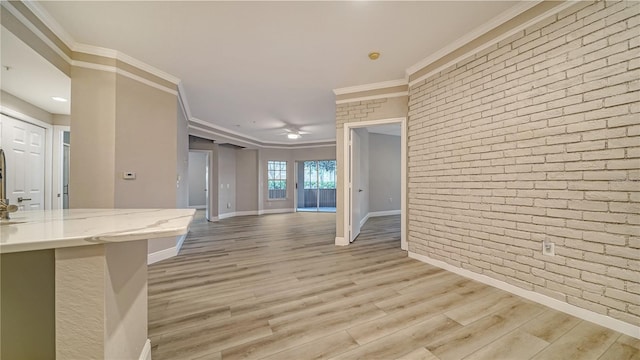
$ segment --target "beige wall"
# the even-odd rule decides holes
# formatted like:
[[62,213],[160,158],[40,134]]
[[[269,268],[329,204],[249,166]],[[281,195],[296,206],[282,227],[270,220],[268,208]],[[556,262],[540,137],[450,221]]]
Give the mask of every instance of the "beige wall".
[[236,150],[236,211],[240,212],[245,211],[258,211],[258,151],[249,149]]
[[235,213],[236,207],[236,148],[223,145],[220,145],[218,149],[218,176],[220,185],[218,189],[218,196],[219,216],[224,214]]
[[[410,251],[636,325],[640,323],[640,217],[640,158],[640,98],[638,86],[640,58],[639,47],[638,2],[598,2],[583,3],[539,23],[412,86],[409,103],[409,212],[408,243]],[[555,256],[542,256],[543,241],[555,243]]]
[[387,98],[364,101],[356,101],[351,103],[339,104],[336,108],[336,144],[337,166],[337,201],[336,224],[336,237],[340,238],[344,237],[344,202],[345,170],[345,165],[343,160],[345,148],[344,140],[344,124],[348,123],[397,118],[403,118],[407,116],[408,106],[408,96]]
[[400,136],[386,135],[374,133],[369,133],[369,208],[370,212],[397,210],[401,210],[401,140]]
[[54,124],[54,115],[11,94],[4,91],[0,90],[0,105],[7,108],[49,124]]
[[53,120],[52,124],[55,125],[66,126],[70,126],[71,122],[71,118],[70,115],[58,114],[52,114],[52,120]]
[[[117,74],[116,85],[116,113],[115,142],[112,146],[115,150],[115,193],[115,208],[175,208],[177,203],[177,165],[182,166],[183,158],[178,163],[177,108],[177,99],[174,95]],[[136,172],[136,180],[124,180],[121,174],[126,171]],[[74,138],[83,136],[74,129]],[[72,159],[76,150],[72,144]]]
[[73,67],[71,71],[71,126],[73,133],[71,140],[69,195],[70,208],[115,208],[115,168],[116,158],[115,154],[116,134],[116,77],[115,73],[77,67]]
[[177,174],[176,185],[177,189],[176,200],[176,208],[187,208],[189,205],[188,181],[189,147],[188,122],[178,100],[176,108],[177,114]]
[[0,255],[0,315],[1,319],[0,338],[0,359],[55,359],[55,324],[54,311],[55,305],[54,280],[54,250],[44,250],[6,254]]

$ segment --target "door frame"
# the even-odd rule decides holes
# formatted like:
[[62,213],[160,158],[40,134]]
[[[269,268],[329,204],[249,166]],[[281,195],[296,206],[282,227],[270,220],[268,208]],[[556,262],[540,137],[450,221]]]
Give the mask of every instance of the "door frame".
[[53,125],[6,107],[0,105],[0,114],[4,115],[13,119],[25,122],[38,127],[44,128],[45,132],[45,158],[44,209],[47,210],[51,210],[55,200],[52,183],[53,175],[53,168],[54,164],[53,159]]
[[[408,250],[407,239],[407,223],[408,219],[407,208],[407,117],[403,117],[357,122],[352,122],[344,123],[343,132],[343,163],[344,173],[342,185],[343,193],[343,239],[350,239],[352,231],[350,224],[351,211],[352,213],[350,198],[350,177],[346,175],[351,174],[351,130],[358,128],[366,128],[372,126],[390,124],[400,124],[401,128],[401,250]],[[349,245],[349,241],[344,241],[340,243],[336,243],[336,245]]]
[[[210,162],[213,156],[213,150],[207,150],[189,149],[189,152],[205,153],[205,205],[205,218],[207,221],[211,221],[211,206],[212,208],[211,199],[211,186],[210,182],[212,177],[211,170],[211,166]],[[187,194],[188,190],[189,182],[187,182]]]
[[52,190],[52,209],[63,209],[63,196],[64,191],[63,186],[63,171],[64,141],[63,139],[65,130],[70,132],[70,126],[53,125],[53,144],[52,155],[53,159]]

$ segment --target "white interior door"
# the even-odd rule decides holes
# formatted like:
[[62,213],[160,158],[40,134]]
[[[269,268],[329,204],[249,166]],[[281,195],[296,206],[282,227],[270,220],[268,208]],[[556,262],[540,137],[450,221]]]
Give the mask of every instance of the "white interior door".
[[45,168],[45,129],[37,126],[2,115],[1,128],[2,126],[0,145],[5,152],[7,164],[6,175],[7,194],[10,203],[18,205],[20,210],[44,210]]
[[350,195],[350,233],[349,242],[353,242],[360,233],[361,210],[360,207],[361,202],[360,175],[360,138],[356,130],[351,129],[351,139],[349,149],[350,147],[350,165],[349,163],[350,179],[349,189]]

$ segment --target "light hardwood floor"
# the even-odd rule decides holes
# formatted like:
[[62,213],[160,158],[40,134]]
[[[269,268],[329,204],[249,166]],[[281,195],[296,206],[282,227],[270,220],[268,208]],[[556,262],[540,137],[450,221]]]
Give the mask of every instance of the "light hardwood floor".
[[335,214],[295,213],[225,219],[217,223],[208,223],[200,216],[196,220],[179,256],[149,266],[149,330],[153,359],[315,359],[324,358],[347,359],[604,359],[609,360],[640,359],[640,340],[636,339],[544,307],[502,291],[411,259],[400,249],[398,216],[370,218],[355,243],[347,247],[334,247]]

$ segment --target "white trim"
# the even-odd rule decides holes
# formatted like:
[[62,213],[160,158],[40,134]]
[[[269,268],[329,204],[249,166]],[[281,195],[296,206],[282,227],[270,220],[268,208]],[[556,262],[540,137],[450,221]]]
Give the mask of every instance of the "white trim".
[[12,118],[19,120],[47,129],[51,129],[52,125],[43,121],[24,114],[14,110],[5,106],[0,105],[0,113]]
[[370,217],[377,217],[386,216],[397,215],[401,215],[401,210],[399,209],[397,210],[393,210],[381,211],[371,212],[367,215]]
[[[491,40],[467,51],[459,56],[414,80],[409,82],[410,87],[445,69],[453,64],[457,63],[471,55],[484,50],[526,28],[575,4],[573,1],[567,1],[545,12]],[[407,77],[412,74],[466,44],[465,42],[454,47],[448,46],[418,64],[425,64],[416,70],[411,72],[407,68]],[[526,6],[529,2],[522,2],[517,8]],[[475,37],[482,35],[484,33],[476,33]],[[495,27],[502,23],[492,25]],[[519,15],[515,13],[512,17]],[[502,22],[509,20],[509,17]],[[528,10],[526,8],[520,12]],[[485,32],[492,29],[488,28]],[[471,37],[467,42],[473,39]],[[457,41],[452,44],[457,44]],[[415,64],[410,69],[414,68]],[[537,4],[535,1],[533,5]]]
[[75,60],[74,59],[71,63],[72,66],[85,68],[95,70],[109,72],[115,73],[116,71],[116,67],[108,65],[98,64],[87,62]]
[[[68,63],[71,63],[71,58],[65,53],[46,36],[34,25],[27,19],[8,1],[1,1],[0,4],[5,7],[8,11],[18,19],[18,21],[28,28],[31,31],[42,41],[58,55],[64,60]],[[31,9],[27,1],[23,1],[24,4]],[[51,31],[51,27],[45,23],[45,24]],[[28,2],[32,5],[35,4],[32,2]],[[39,17],[37,13],[33,13],[38,17]],[[58,36],[63,42],[62,37]],[[67,47],[70,44],[66,43]]]
[[215,217],[212,217],[206,221],[212,222],[216,222],[220,220],[219,219],[218,216],[213,216]]
[[269,214],[290,213],[296,212],[295,211],[295,209],[291,208],[284,208],[282,209],[270,209],[260,210],[258,211],[258,215]]
[[63,150],[64,146],[63,137],[65,131],[70,131],[70,126],[57,125],[53,125],[53,131],[52,135],[53,139],[52,148],[52,191],[51,195],[52,201],[52,209],[63,209],[63,200],[64,194],[63,184],[64,152]]
[[173,95],[178,96],[178,92],[174,89],[169,88],[158,84],[154,82],[116,67],[108,65],[98,64],[88,62],[73,60],[71,64],[74,66],[79,67],[90,69],[115,73],[126,77],[144,84],[151,87],[164,91]]
[[134,74],[116,67],[116,73],[120,75],[124,76],[137,81],[146,85],[157,89],[171,94],[177,96],[178,94],[177,90],[169,88]]
[[[49,13],[36,2],[27,0],[23,2],[33,13],[37,17],[63,42],[74,52],[78,52],[116,59],[165,80],[177,85],[180,81],[180,79],[155,67],[116,50],[80,43],[79,43],[68,33],[64,29]],[[65,54],[32,24],[27,19],[20,15],[21,17],[16,16],[24,25],[28,27],[42,40],[55,51],[60,54],[67,62],[72,63],[72,60]],[[3,5],[8,2],[2,1]]]
[[[406,226],[407,218],[407,180],[407,117],[401,117],[399,118],[394,118],[366,121],[345,123],[343,129],[343,172],[348,174],[350,161],[349,142],[349,135],[351,130],[355,128],[364,128],[377,125],[399,123],[401,126],[401,223],[401,250],[408,250],[407,239],[407,230]],[[349,185],[348,176],[343,176],[343,183],[337,185],[343,187],[343,238],[350,239],[351,230],[348,225],[350,217]],[[340,245],[337,241],[338,237],[336,237],[336,245]]]
[[[300,149],[307,148],[330,147],[335,146],[335,140],[332,139],[309,142],[298,142],[299,145],[293,144],[286,146],[288,144],[282,143],[261,142],[259,139],[257,143],[246,139],[219,133],[212,130],[196,126],[189,124],[189,128],[195,130],[232,140],[238,141],[241,143],[248,144],[259,148],[278,149]],[[206,126],[214,128],[211,123],[205,123]],[[244,135],[240,134],[238,136],[244,137]],[[225,129],[220,131],[226,131]]]
[[[221,214],[218,217],[219,220],[235,217],[246,216],[251,216],[260,215],[260,213],[256,210],[253,210],[249,211],[238,211],[229,213]],[[288,212],[290,211],[285,211]]]
[[231,212],[229,213],[219,214],[218,217],[219,220],[221,220],[229,218],[234,217],[236,216],[235,212]]
[[527,299],[579,318],[608,328],[636,338],[640,338],[640,327],[585,309],[564,302],[539,293],[521,288],[482,274],[476,273],[469,270],[457,267],[436,259],[409,251],[408,256],[412,258],[474,280],[497,288]]
[[167,259],[175,256],[178,254],[178,250],[176,246],[174,246],[169,248],[161,250],[151,253],[148,254],[147,263],[148,265]]
[[344,240],[346,239],[343,237],[335,237],[335,245],[338,246],[345,246],[349,245],[349,242]]
[[139,357],[139,360],[152,360],[151,353],[151,344],[150,339],[147,339],[144,344],[143,348]]
[[187,97],[186,96],[186,92],[182,81],[181,81],[177,84],[178,94],[178,98],[181,105],[181,108],[185,117],[185,118],[187,120],[187,124],[189,122],[192,116],[191,117],[191,112]]
[[60,24],[53,20],[49,13],[45,10],[42,7],[37,1],[27,0],[23,0],[22,3],[54,33],[64,43],[70,48],[72,44],[75,44],[75,40],[73,38]]
[[149,265],[169,258],[177,256],[188,234],[184,234],[176,237],[176,246],[171,247],[148,254],[147,264]]
[[200,210],[202,210],[206,209],[206,204],[202,205],[192,205],[188,206],[188,208]]
[[464,45],[482,35],[531,8],[539,4],[542,0],[537,0],[535,1],[528,1],[520,2],[512,7],[499,14],[493,18],[472,30],[456,40],[415,64],[406,69],[406,75],[407,77],[422,69],[430,64]]
[[176,247],[176,255],[180,253],[179,252],[181,249],[186,238],[188,233],[181,235],[177,238]]
[[335,104],[341,104],[354,102],[359,101],[365,101],[386,98],[392,98],[397,97],[408,96],[408,91],[404,91],[402,92],[398,92],[386,94],[382,94],[360,97],[356,98],[352,98],[340,100],[336,100]]
[[366,91],[375,90],[398,86],[407,85],[406,79],[398,79],[394,80],[367,84],[348,87],[333,89],[333,93],[336,95],[340,95],[353,93]]
[[360,227],[361,229],[368,220],[370,216],[370,213],[367,213],[360,221]]

